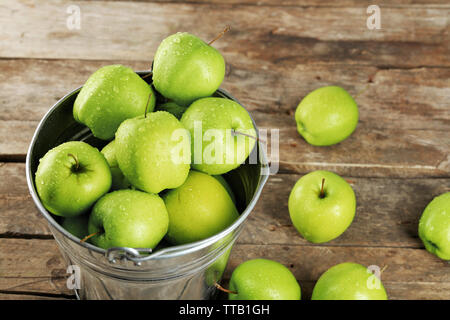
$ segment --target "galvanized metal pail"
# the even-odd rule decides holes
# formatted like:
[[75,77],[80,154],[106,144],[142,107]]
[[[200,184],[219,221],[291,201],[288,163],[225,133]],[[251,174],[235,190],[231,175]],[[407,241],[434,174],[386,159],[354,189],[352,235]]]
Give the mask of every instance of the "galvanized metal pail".
[[[60,226],[58,218],[47,211],[38,197],[34,182],[39,159],[50,149],[66,141],[77,140],[85,141],[100,148],[106,143],[93,137],[89,129],[75,121],[72,114],[73,103],[81,88],[78,88],[59,100],[42,119],[35,132],[28,151],[26,162],[27,183],[32,197],[38,209],[48,221],[50,229],[66,262],[75,272],[75,294],[82,299],[212,299],[216,293],[214,283],[219,281],[226,266],[230,249],[242,230],[244,223],[254,207],[268,178],[268,167],[264,148],[257,142],[253,151],[257,153],[257,164],[246,163],[224,176],[235,193],[237,206],[242,215],[232,225],[218,234],[198,242],[177,246],[160,245],[152,252],[148,249],[116,248],[105,250],[81,241]],[[223,90],[219,89],[215,95],[237,101]],[[138,72],[141,76],[149,72]]]

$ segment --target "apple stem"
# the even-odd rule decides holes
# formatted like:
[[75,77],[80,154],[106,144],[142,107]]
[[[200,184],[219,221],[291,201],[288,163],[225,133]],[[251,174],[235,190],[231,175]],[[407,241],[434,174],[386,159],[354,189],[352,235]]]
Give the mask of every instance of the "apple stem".
[[147,101],[144,114],[144,118],[146,118],[146,114],[147,114],[148,107],[152,94],[151,92],[150,94]]
[[359,96],[363,93],[368,89],[370,84],[366,84],[366,86],[358,92],[357,92],[353,98],[354,99],[358,98],[358,96]]
[[80,242],[84,243],[86,241],[90,238],[98,234],[100,231],[96,231],[98,232],[93,233],[89,235],[88,235],[81,240]]
[[324,198],[325,194],[324,196],[324,186],[325,178],[323,178],[322,181],[320,195],[319,197],[322,198]]
[[70,153],[69,152],[68,156],[73,158],[75,161],[75,166],[76,164],[75,170],[76,172],[79,168],[79,163],[78,158],[74,155]]
[[224,288],[219,284],[216,282],[215,281],[214,285],[217,289],[226,293],[234,294],[238,294],[238,292],[230,290]]
[[265,143],[267,142],[257,137],[255,137],[251,135],[232,129],[232,135],[242,135],[253,139],[259,142]]
[[224,30],[220,33],[212,40],[207,44],[210,45],[214,42],[219,39],[227,32],[232,28],[228,25],[227,25]]
[[140,77],[143,79],[147,78],[153,75],[153,71],[150,71],[147,75]]
[[380,275],[387,269],[388,265],[386,265],[381,269],[380,274]]

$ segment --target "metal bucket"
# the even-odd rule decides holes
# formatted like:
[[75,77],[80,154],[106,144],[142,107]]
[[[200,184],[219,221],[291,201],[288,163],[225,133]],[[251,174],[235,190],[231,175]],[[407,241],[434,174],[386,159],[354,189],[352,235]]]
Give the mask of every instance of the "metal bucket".
[[[107,143],[93,137],[89,129],[75,121],[72,114],[73,104],[81,88],[78,88],[59,100],[42,119],[35,132],[29,148],[26,160],[26,171],[28,187],[36,206],[47,220],[51,231],[67,264],[75,271],[76,281],[75,293],[79,299],[210,299],[215,297],[216,291],[214,283],[220,281],[232,246],[242,230],[244,223],[254,207],[268,178],[268,167],[264,148],[257,142],[252,152],[257,152],[257,164],[245,164],[223,176],[235,193],[237,206],[241,215],[232,225],[218,234],[204,240],[180,246],[169,246],[162,243],[153,252],[149,249],[115,248],[105,250],[88,243],[84,243],[60,226],[58,217],[51,214],[45,209],[38,196],[34,182],[39,159],[50,149],[66,141],[77,140],[85,141],[101,149]],[[219,89],[215,95],[237,101],[223,90]],[[149,72],[137,72],[142,76]]]

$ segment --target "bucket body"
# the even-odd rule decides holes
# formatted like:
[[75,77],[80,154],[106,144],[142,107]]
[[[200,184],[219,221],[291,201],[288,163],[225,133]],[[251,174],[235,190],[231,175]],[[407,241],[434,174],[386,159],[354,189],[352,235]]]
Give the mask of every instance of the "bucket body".
[[[78,140],[87,142],[100,149],[108,142],[94,138],[89,129],[75,121],[72,114],[73,104],[80,89],[78,88],[59,100],[48,112],[40,122],[31,142],[26,161],[27,181],[31,195],[38,209],[48,221],[50,229],[68,266],[73,274],[68,281],[80,299],[212,299],[216,293],[215,282],[219,282],[227,263],[231,248],[242,230],[244,223],[257,201],[268,176],[268,166],[264,148],[257,142],[252,152],[258,154],[252,159],[258,159],[254,164],[246,163],[223,176],[235,194],[237,207],[241,215],[232,225],[218,234],[204,240],[179,246],[170,246],[163,241],[153,252],[148,249],[114,248],[105,250],[88,243],[83,243],[59,225],[60,218],[49,213],[42,204],[37,194],[34,182],[39,159],[43,157],[47,151],[66,141]],[[215,95],[237,101],[220,88]],[[142,76],[145,72],[137,72]]]

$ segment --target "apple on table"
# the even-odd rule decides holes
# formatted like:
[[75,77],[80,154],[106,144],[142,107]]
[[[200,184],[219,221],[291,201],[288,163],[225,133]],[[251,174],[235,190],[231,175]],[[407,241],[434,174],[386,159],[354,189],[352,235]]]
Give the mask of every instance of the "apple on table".
[[301,289],[295,277],[289,269],[280,263],[272,260],[264,259],[252,259],[242,263],[233,271],[230,279],[228,296],[229,300],[301,300]]
[[450,260],[450,192],[447,192],[434,198],[427,206],[422,214],[419,223],[419,237],[423,242],[427,251],[444,260]]
[[301,235],[307,240],[314,243],[323,243],[334,239],[341,235],[350,225],[354,218],[356,210],[356,198],[352,187],[342,178],[333,172],[322,170],[317,170],[309,173],[300,178],[292,189],[289,197],[288,206],[290,217],[294,226]]
[[333,266],[320,276],[314,287],[311,299],[314,300],[387,300],[387,293],[381,281],[372,271],[361,264],[347,262]]
[[358,123],[359,114],[357,104],[348,92],[342,88],[337,86],[326,86],[313,91],[304,97],[297,107],[295,114],[295,118],[298,132],[309,144],[317,146],[327,146],[336,144],[344,140],[353,133]]

